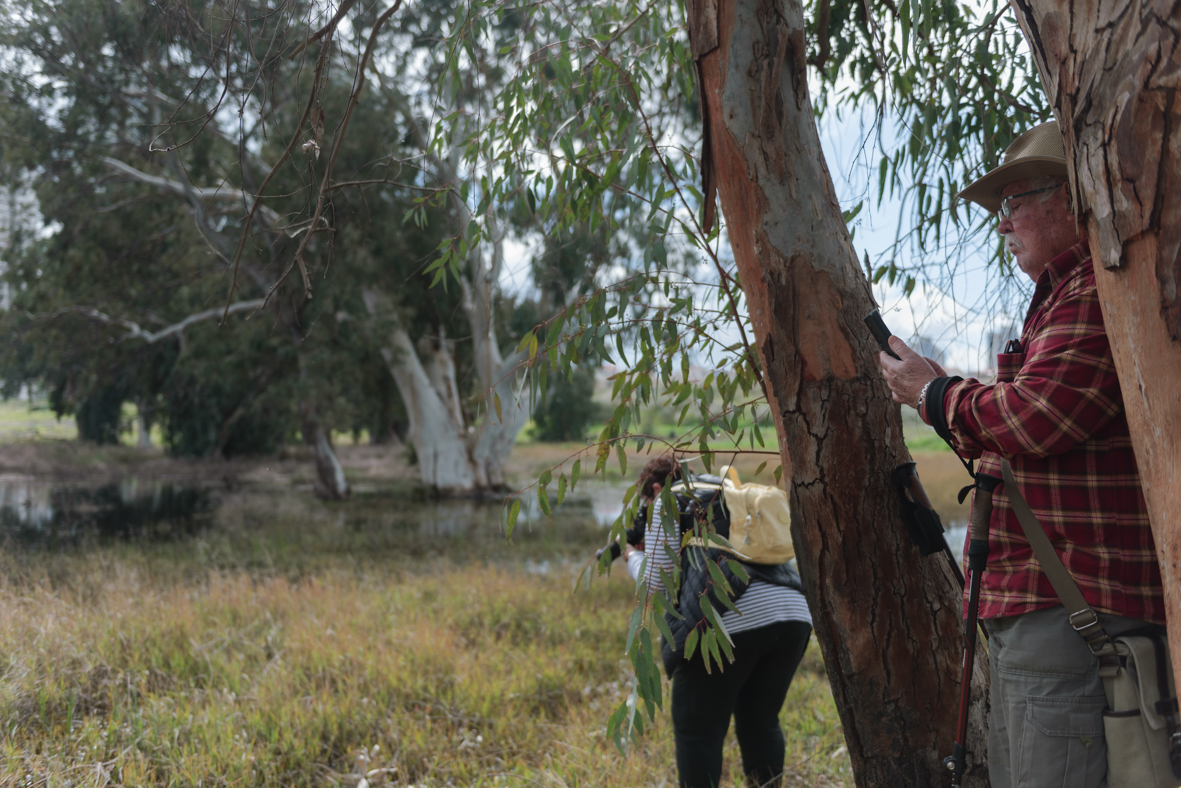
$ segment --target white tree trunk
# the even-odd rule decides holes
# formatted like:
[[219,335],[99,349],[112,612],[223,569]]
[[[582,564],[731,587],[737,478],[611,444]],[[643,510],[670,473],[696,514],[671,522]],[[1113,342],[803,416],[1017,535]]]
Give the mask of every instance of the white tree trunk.
[[[528,357],[522,351],[503,361],[496,369],[497,380],[488,394],[489,404],[472,453],[477,475],[484,480],[485,485],[492,488],[505,486],[504,467],[514,445],[517,436],[529,417],[528,404],[520,383],[521,374],[516,367]],[[501,402],[501,417],[497,417],[492,402],[495,394]]]
[[455,424],[462,426],[465,422],[461,405],[456,369],[454,363],[454,343],[447,339],[445,332],[442,328],[439,337],[423,337],[418,343],[418,356],[434,389],[448,411]]
[[[477,480],[468,450],[467,433],[462,423],[456,421],[451,411],[440,396],[418,356],[407,332],[395,324],[382,353],[406,408],[410,424],[408,437],[416,452],[422,480],[427,485],[449,493],[466,493],[477,489]],[[367,288],[362,294],[367,309],[375,319],[389,311],[381,295]]]
[[142,412],[137,417],[138,427],[138,447],[142,449],[150,449],[152,446],[150,434],[150,425]]
[[[490,261],[486,263],[481,250],[477,248],[472,251],[469,261],[470,281],[462,281],[463,305],[473,328],[473,343],[477,370],[484,392],[485,406],[484,415],[472,453],[477,476],[486,488],[505,486],[504,465],[514,445],[517,436],[530,416],[528,405],[520,384],[523,376],[521,364],[528,357],[523,353],[515,353],[508,359],[502,358],[492,316],[492,303],[503,258],[504,232],[489,219],[489,230],[491,237]],[[500,417],[496,413],[495,403],[500,400]]]

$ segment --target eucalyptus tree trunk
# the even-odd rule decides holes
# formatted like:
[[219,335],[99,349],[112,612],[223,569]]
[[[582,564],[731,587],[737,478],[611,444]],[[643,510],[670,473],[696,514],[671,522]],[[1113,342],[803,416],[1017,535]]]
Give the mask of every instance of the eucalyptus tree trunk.
[[[705,134],[702,166],[708,210],[716,186],[748,305],[779,439],[785,476],[791,480],[792,530],[801,573],[858,786],[933,786],[946,784],[942,758],[951,753],[955,732],[963,640],[962,598],[947,562],[938,556],[923,559],[907,537],[889,477],[892,469],[910,459],[903,441],[900,413],[881,377],[877,349],[861,320],[874,306],[870,287],[858,264],[821,151],[806,81],[804,20],[799,0],[689,0],[690,37],[698,71]],[[986,661],[979,658],[973,678],[969,786],[988,785],[985,757],[987,690]]]
[[1161,565],[1172,655],[1181,655],[1181,294],[1177,293],[1181,275],[1181,2],[1132,0],[1083,4],[1058,0],[1015,0],[1012,4],[1037,63],[1044,86],[1065,135],[1073,197],[1084,220],[1096,263],[1096,278]]
[[[481,382],[488,380],[486,399],[489,405],[478,427],[468,428],[461,408],[450,342],[442,338],[414,343],[395,319],[381,351],[405,405],[409,423],[407,438],[414,447],[423,483],[445,494],[462,495],[497,489],[504,485],[504,466],[517,436],[529,413],[518,400],[519,354],[503,360],[491,329],[484,330],[488,340],[476,343],[477,368],[481,371]],[[362,294],[367,308],[373,318],[389,318],[394,310],[384,297],[374,291],[367,290]],[[495,396],[501,400],[500,415],[496,414],[492,404]]]
[[[474,368],[481,387],[481,417],[478,424],[465,425],[457,394],[452,408],[445,374],[437,366],[451,359],[431,359],[431,353],[420,346],[418,357],[396,328],[383,354],[406,405],[410,423],[410,437],[422,464],[425,452],[439,462],[438,469],[422,465],[422,478],[426,484],[454,494],[501,489],[505,486],[505,465],[519,433],[530,416],[522,386],[524,353],[516,353],[504,359],[499,345],[493,317],[506,232],[491,216],[485,218],[485,240],[471,244],[460,281],[463,309],[472,333]],[[417,144],[433,167],[439,183],[457,184],[462,181],[462,130],[456,130],[456,144],[445,157],[432,150],[417,117],[409,112],[402,117]],[[449,203],[454,227],[465,233],[474,216],[456,188],[451,190]],[[392,311],[370,292],[364,294],[371,316]],[[422,384],[415,363],[436,383],[432,388]],[[437,342],[435,348],[447,355],[447,343]],[[440,407],[453,413],[449,420],[442,417]]]
[[[503,258],[504,231],[489,220],[492,237],[487,261],[479,248],[472,251],[468,263],[469,278],[462,280],[463,303],[473,334],[476,368],[488,408],[472,445],[472,458],[475,472],[482,485],[489,488],[503,487],[505,483],[504,466],[520,431],[530,415],[522,385],[522,365],[528,355],[520,351],[504,358],[501,353],[493,319],[493,304]],[[501,403],[497,414],[496,402]]]

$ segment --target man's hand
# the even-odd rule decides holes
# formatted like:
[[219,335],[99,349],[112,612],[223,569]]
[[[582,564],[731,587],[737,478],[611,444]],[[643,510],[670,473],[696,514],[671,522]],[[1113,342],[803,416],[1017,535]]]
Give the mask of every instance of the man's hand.
[[884,377],[892,393],[894,401],[917,408],[918,399],[924,386],[936,377],[946,376],[945,372],[938,364],[917,354],[896,336],[891,336],[889,340],[891,347],[901,360],[896,360],[883,351],[879,355]]

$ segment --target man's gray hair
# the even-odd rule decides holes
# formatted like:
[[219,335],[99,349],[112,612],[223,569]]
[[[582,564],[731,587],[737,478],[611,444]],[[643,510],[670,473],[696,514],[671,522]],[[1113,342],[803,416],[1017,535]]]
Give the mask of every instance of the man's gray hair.
[[[1064,176],[1054,175],[1044,175],[1030,180],[1029,190],[1032,191],[1060,186],[1069,180]],[[1044,204],[1055,198],[1058,193],[1055,191],[1048,191],[1036,196],[1036,199],[1039,204]],[[1068,192],[1067,196],[1068,206],[1070,205],[1070,196]]]

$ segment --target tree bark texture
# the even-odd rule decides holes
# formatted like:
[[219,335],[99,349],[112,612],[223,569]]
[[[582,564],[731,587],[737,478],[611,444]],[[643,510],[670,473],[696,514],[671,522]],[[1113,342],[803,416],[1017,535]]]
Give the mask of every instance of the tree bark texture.
[[1073,2],[1066,0],[1013,0],[1012,5],[1038,65],[1042,81],[1066,138],[1072,190],[1095,255],[1097,284],[1116,365],[1161,566],[1175,672],[1181,662],[1181,560],[1181,293],[1181,54],[1181,2],[1173,0],[1116,0]]
[[[858,264],[820,147],[806,81],[804,19],[799,0],[688,0],[690,36],[698,71],[705,135],[702,166],[708,211],[716,185],[751,318],[777,428],[785,474],[791,479],[792,532],[806,593],[859,786],[937,786],[947,782],[942,758],[950,754],[956,731],[964,625],[961,593],[946,561],[938,555],[923,559],[907,536],[889,478],[892,469],[910,459],[903,440],[899,406],[893,402],[881,374],[877,348],[861,320],[874,306],[870,287]],[[986,762],[987,673],[982,649],[973,676],[969,786],[988,785]]]

